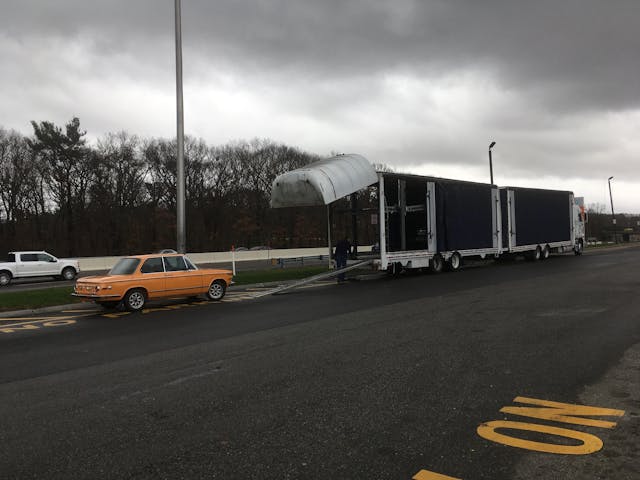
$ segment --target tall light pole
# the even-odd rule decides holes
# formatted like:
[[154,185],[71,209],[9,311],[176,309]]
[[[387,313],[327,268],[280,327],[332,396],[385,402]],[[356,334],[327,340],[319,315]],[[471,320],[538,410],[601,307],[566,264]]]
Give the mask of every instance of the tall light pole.
[[185,185],[184,162],[184,122],[183,99],[182,70],[182,46],[181,23],[181,0],[175,0],[175,33],[176,55],[176,91],[177,113],[177,173],[176,177],[177,183],[177,208],[176,221],[177,251],[180,253],[186,253],[185,217]]
[[612,198],[611,181],[611,180],[615,177],[611,176],[608,179],[608,184],[610,196],[611,209],[612,215],[612,221],[614,233],[614,242],[617,243],[616,221],[615,216],[613,202]]
[[493,177],[492,158],[492,148],[495,146],[496,142],[492,141],[489,146],[488,152],[489,154],[490,175],[490,182],[493,186],[494,180],[493,182]]

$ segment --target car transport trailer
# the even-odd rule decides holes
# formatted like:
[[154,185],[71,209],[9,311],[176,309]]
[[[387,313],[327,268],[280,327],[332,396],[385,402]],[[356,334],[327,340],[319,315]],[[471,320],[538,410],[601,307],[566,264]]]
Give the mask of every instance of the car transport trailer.
[[[377,269],[397,272],[403,269],[417,269],[428,268],[435,272],[459,269],[464,259],[472,257],[483,258],[522,254],[533,260],[548,258],[550,253],[574,250],[576,254],[581,254],[584,243],[583,215],[575,204],[572,192],[512,187],[499,187],[495,185],[424,176],[385,172],[376,172],[372,165],[361,155],[350,154],[335,156],[283,174],[275,179],[272,186],[271,206],[275,208],[292,206],[329,205],[336,200],[373,186],[377,191],[377,222],[379,230],[379,257],[372,262]],[[330,230],[328,236],[331,249]]]

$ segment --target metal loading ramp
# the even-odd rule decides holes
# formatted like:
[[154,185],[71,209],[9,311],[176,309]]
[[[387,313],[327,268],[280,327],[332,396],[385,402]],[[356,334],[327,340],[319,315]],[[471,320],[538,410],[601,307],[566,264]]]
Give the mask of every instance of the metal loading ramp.
[[368,259],[356,263],[345,268],[333,270],[302,279],[286,285],[281,285],[270,290],[258,293],[253,296],[253,298],[257,298],[280,293],[300,287],[311,283],[336,277],[341,274],[373,263],[374,259]]

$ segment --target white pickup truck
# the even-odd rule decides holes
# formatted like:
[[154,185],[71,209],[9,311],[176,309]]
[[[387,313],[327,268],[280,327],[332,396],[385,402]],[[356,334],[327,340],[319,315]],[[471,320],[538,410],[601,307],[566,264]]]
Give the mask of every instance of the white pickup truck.
[[42,277],[51,276],[58,279],[73,280],[80,270],[78,260],[70,259],[59,259],[52,255],[44,251],[25,251],[21,252],[9,252],[6,262],[0,262],[0,287],[9,285],[12,279],[32,277]]

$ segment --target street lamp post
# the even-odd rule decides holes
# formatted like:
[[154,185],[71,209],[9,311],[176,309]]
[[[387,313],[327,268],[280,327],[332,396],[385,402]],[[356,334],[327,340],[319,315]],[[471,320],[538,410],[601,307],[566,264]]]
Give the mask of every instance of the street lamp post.
[[613,202],[612,198],[611,181],[611,180],[615,177],[611,176],[608,179],[608,183],[610,198],[611,209],[612,215],[612,220],[614,235],[614,242],[617,243],[616,220],[614,210]]
[[496,142],[492,141],[489,146],[488,152],[489,154],[490,175],[490,182],[493,186],[494,181],[493,178],[492,157],[492,148],[495,146]]
[[177,251],[180,253],[186,253],[185,212],[185,180],[184,157],[184,122],[183,99],[182,64],[182,45],[181,22],[181,0],[175,0],[175,33],[176,55],[176,92],[177,114],[177,163],[176,167],[177,195],[176,233],[177,239]]

